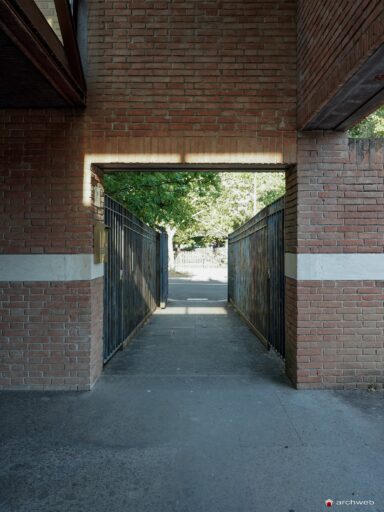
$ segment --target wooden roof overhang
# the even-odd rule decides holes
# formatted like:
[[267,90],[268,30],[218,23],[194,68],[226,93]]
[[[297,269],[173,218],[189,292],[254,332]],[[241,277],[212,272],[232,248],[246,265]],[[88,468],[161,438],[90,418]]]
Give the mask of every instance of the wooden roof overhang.
[[0,81],[0,107],[26,107],[85,106],[86,96],[86,85],[81,63],[80,53],[77,43],[75,26],[70,4],[67,0],[55,0],[56,11],[62,36],[63,44],[59,39],[38,7],[33,0],[0,0],[0,61],[3,71]]

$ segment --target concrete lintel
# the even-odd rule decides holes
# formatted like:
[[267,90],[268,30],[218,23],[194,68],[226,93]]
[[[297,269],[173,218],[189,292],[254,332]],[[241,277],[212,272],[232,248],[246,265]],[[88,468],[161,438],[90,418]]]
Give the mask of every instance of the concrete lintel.
[[4,282],[15,281],[73,281],[92,280],[104,276],[104,264],[94,264],[93,260],[94,254],[4,254],[0,256],[0,281]]
[[359,254],[342,253],[334,254],[323,253],[313,254],[301,254],[285,253],[285,276],[293,279],[306,281],[313,280],[384,280],[384,254],[367,254],[363,253]]

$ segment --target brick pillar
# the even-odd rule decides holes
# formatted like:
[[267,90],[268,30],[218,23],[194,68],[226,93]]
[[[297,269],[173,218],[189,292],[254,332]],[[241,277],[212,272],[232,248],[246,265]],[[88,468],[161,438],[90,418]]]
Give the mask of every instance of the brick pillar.
[[102,215],[102,211],[94,206],[91,193],[98,177],[84,173],[84,151],[82,116],[62,111],[2,111],[0,125],[4,138],[0,151],[1,170],[0,175],[1,232],[0,247],[0,389],[89,389],[101,371],[102,363],[101,331],[102,321],[103,266],[93,263],[93,225],[96,215]]
[[349,141],[343,134],[312,132],[299,135],[297,168],[287,173],[286,238],[286,293],[287,373],[298,388],[365,388],[370,385],[381,388],[384,382],[384,324],[383,319],[384,251],[384,170],[384,142],[376,140]]

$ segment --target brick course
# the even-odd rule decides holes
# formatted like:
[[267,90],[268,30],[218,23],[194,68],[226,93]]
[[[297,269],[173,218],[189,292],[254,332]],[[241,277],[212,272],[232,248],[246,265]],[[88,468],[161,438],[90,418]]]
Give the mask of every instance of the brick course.
[[11,389],[21,388],[32,389],[89,389],[91,331],[92,311],[90,305],[91,283],[87,281],[65,282],[45,282],[10,282],[0,283],[0,311],[1,315],[0,332],[1,348],[0,387]]
[[0,253],[8,254],[45,253],[92,253],[92,210],[83,204],[84,128],[83,122],[84,114],[70,109],[61,110],[50,109],[48,110],[5,110],[0,112],[0,130],[2,134],[0,145],[1,173],[0,178],[0,196],[1,200],[0,221],[3,228],[0,235]]
[[92,281],[90,286],[91,306],[91,334],[90,357],[90,380],[91,386],[95,382],[102,372],[103,362],[103,318],[104,314],[103,303],[103,294],[104,278],[99,278]]
[[[93,221],[103,214],[92,206],[92,186],[101,178],[90,173],[92,163],[103,161],[177,162],[200,161],[271,163],[295,162],[296,149],[296,46],[295,1],[214,2],[130,1],[89,0],[87,102],[86,110],[64,109],[4,110],[0,112],[1,215],[0,254],[89,253],[93,252]],[[2,368],[2,386],[84,388],[101,372],[102,316],[102,280],[82,283],[3,283],[2,348],[5,362]],[[35,289],[41,292],[40,314],[35,308],[28,295]],[[10,321],[10,295],[22,307],[13,309],[19,321]],[[80,294],[87,318],[80,320],[76,304]],[[61,313],[60,325],[51,327],[48,318],[54,318],[59,304]],[[55,335],[60,341],[60,353],[54,351]],[[43,9],[49,9],[51,3],[44,0],[39,3]],[[31,357],[37,346],[41,354],[38,358]],[[18,351],[18,363],[14,362],[13,347]],[[51,294],[52,290],[60,292],[60,299]],[[81,341],[76,338],[81,325]]]
[[295,16],[296,2],[292,0],[237,2],[226,0],[221,2],[169,1],[158,2],[149,0],[143,2],[123,1],[113,5],[103,0],[92,0],[90,4],[89,37],[88,115],[92,118],[90,128],[93,136],[124,137],[181,135],[188,137],[205,136],[256,137],[280,145],[280,139],[286,135],[292,139],[296,126],[296,47]]
[[384,144],[382,140],[349,140],[342,134],[321,132],[299,133],[298,146],[298,161],[297,170],[288,171],[287,177],[286,251],[302,253],[382,253],[384,248]]
[[0,129],[3,135],[0,142],[2,223],[7,228],[0,234],[0,253],[79,253],[92,251],[92,211],[83,203],[84,159],[92,154],[97,162],[100,155],[112,161],[128,154],[126,161],[168,161],[183,163],[192,155],[199,161],[270,163],[296,162],[296,45],[295,4],[293,0],[253,2],[152,2],[124,1],[112,4],[105,0],[89,0],[88,97],[86,110],[64,109],[16,109],[0,111]]
[[297,56],[298,60],[298,126],[301,130],[338,91],[345,82],[356,72],[359,67],[384,41],[383,27],[384,21],[384,3],[380,0],[361,0],[354,2],[347,0],[298,0],[297,26],[298,34]]
[[[382,140],[348,141],[343,134],[313,132],[299,135],[297,169],[287,172],[286,251],[293,253],[332,253],[382,254],[384,250],[384,215],[383,211],[384,193],[384,144]],[[352,280],[334,281],[299,281],[286,277],[286,313],[287,373],[299,388],[316,387],[349,388],[374,386],[382,388],[384,381],[384,298],[383,281]]]
[[286,305],[289,313],[288,330],[289,358],[287,354],[288,373],[296,382],[298,388],[320,387],[343,388],[367,388],[370,384],[382,389],[384,382],[384,281],[302,281],[298,282],[287,278],[287,300],[297,297],[297,305]]
[[62,37],[57,15],[55,7],[55,0],[34,0],[37,5],[44,16],[54,31],[59,40],[62,41]]
[[[248,2],[140,1],[88,0],[89,12],[87,106],[85,110],[66,109],[2,110],[0,114],[0,223],[0,254],[87,253],[93,252],[93,222],[103,214],[92,206],[92,187],[102,178],[91,173],[91,164],[104,162],[296,164],[287,176],[286,248],[290,252],[383,252],[382,179],[382,148],[355,143],[348,148],[342,135],[309,134],[300,136],[298,155],[296,146],[297,56],[301,64],[299,71],[299,122],[301,126],[336,90],[339,82],[348,76],[345,66],[356,67],[378,43],[377,27],[382,27],[382,3],[371,1],[372,11],[365,8],[367,2],[357,2],[347,17],[346,2],[299,1],[299,47],[296,55],[296,2],[292,0],[256,0]],[[91,282],[61,283],[1,283],[2,386],[46,387],[87,388],[101,371],[102,301],[102,278]],[[303,291],[300,283],[287,286],[288,362],[294,378],[297,367],[295,346],[299,320],[305,301],[295,296]],[[330,34],[325,51],[318,37]],[[324,26],[310,22],[318,14]],[[362,25],[352,27],[360,12]],[[311,299],[320,291],[313,287]],[[327,8],[331,16],[328,21],[324,16]],[[342,11],[344,19],[333,15]],[[312,333],[318,341],[320,332]]]

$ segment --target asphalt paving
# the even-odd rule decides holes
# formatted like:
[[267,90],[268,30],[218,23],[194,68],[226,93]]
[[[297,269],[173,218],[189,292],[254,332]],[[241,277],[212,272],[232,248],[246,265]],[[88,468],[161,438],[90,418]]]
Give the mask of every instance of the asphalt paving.
[[[313,512],[326,510],[325,500],[334,499],[334,507],[343,506],[348,510],[384,511],[384,396],[382,392],[314,390],[295,390],[284,374],[284,362],[272,351],[268,352],[226,302],[227,284],[219,279],[170,278],[170,302],[165,310],[158,310],[125,350],[118,353],[106,366],[102,376],[90,392],[0,392],[0,512]],[[355,505],[365,499],[369,504]]]

